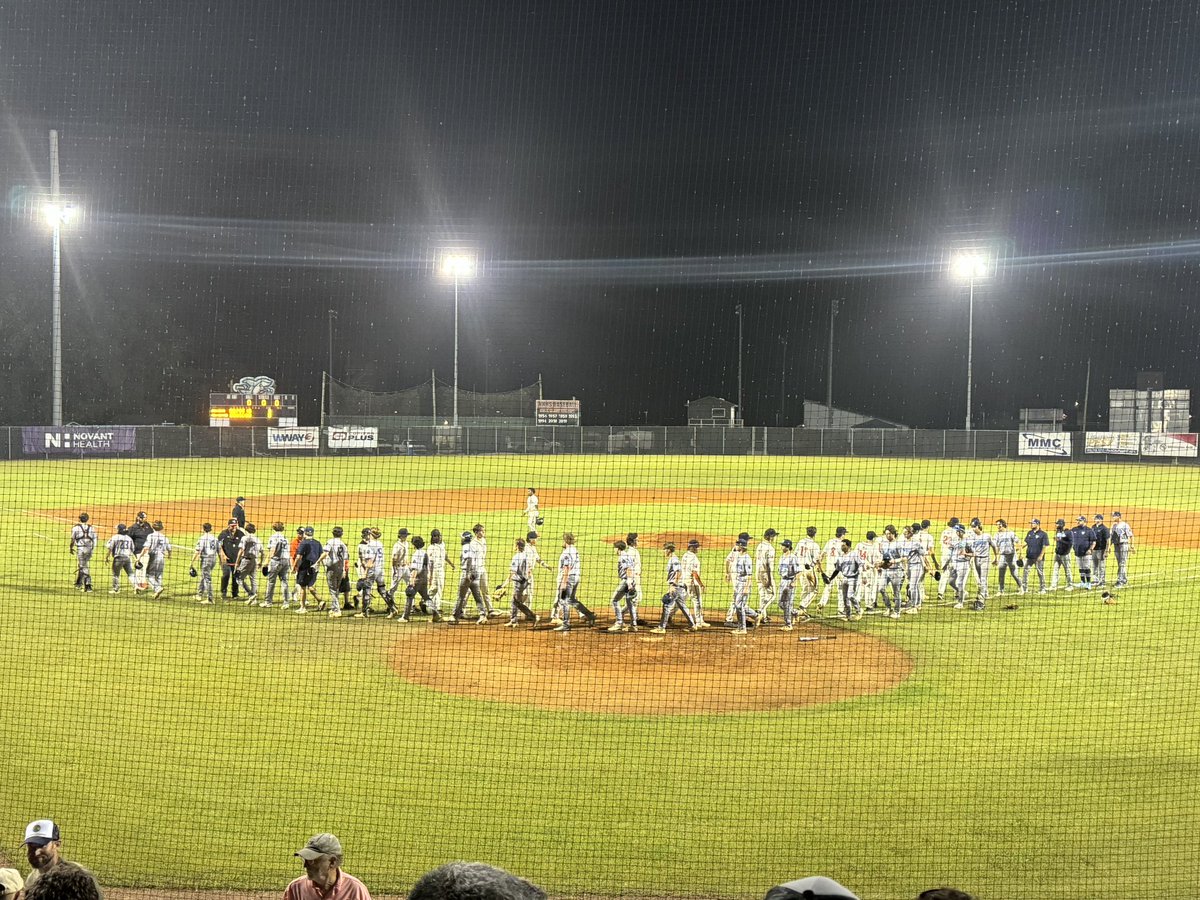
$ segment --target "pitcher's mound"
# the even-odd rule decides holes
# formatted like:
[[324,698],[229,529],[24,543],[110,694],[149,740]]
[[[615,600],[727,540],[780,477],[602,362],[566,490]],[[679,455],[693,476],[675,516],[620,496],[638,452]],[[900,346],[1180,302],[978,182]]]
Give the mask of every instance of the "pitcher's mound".
[[671,630],[667,635],[650,635],[645,626],[638,633],[613,635],[580,626],[569,633],[494,625],[411,626],[413,630],[393,646],[390,663],[396,672],[408,681],[450,694],[551,709],[631,715],[730,713],[803,707],[883,692],[902,682],[914,669],[906,652],[884,640],[851,631],[811,625],[787,632],[772,626],[738,637],[719,625],[698,633]]

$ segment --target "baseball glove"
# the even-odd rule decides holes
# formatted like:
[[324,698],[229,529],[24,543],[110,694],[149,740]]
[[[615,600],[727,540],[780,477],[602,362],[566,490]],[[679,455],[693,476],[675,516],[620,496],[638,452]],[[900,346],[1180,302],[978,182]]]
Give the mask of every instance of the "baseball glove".
[[198,574],[196,569],[194,566],[189,569],[189,574],[191,578],[196,578]]
[[139,560],[138,560],[135,566],[136,571],[137,570],[141,570],[144,568],[143,563]]
[[269,567],[265,565],[261,569],[263,577],[267,577],[269,573]]
[[940,581],[942,576],[941,571],[934,571],[932,575],[935,581]]
[[1023,558],[1018,558],[1015,564],[1018,568],[1022,568],[1025,566],[1025,562]]
[[416,586],[409,585],[405,587],[404,591],[406,598],[411,599],[415,597],[417,593]]
[[538,526],[544,525],[544,517],[538,516],[535,520],[535,524]]

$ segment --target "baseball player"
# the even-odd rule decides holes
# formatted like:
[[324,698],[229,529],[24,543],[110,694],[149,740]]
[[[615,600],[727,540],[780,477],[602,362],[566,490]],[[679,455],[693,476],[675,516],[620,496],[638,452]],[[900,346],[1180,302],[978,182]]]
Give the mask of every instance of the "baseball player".
[[457,600],[452,615],[453,624],[458,624],[462,621],[468,594],[472,597],[475,603],[477,614],[476,624],[488,624],[488,608],[480,587],[479,574],[479,547],[472,532],[463,531],[460,536],[461,546],[459,571],[460,577]]
[[141,559],[145,567],[146,578],[150,588],[154,591],[151,599],[158,599],[165,591],[162,581],[165,570],[165,560],[170,557],[172,548],[170,543],[164,533],[164,526],[161,520],[155,520],[152,526],[152,531],[144,543]]
[[1128,583],[1128,576],[1127,567],[1129,557],[1135,553],[1134,542],[1134,535],[1130,525],[1123,518],[1119,510],[1112,513],[1113,524],[1110,531],[1110,540],[1114,555],[1117,561],[1118,571],[1115,587],[1125,587]]
[[[883,598],[885,611],[890,618],[899,618],[903,605],[901,597],[905,571],[905,559],[895,526],[889,523],[884,529],[883,539],[879,546],[880,555],[878,592]],[[911,526],[905,540],[912,540]],[[889,588],[893,594],[890,600],[888,594]]]
[[137,583],[134,579],[133,556],[133,543],[127,532],[127,526],[122,523],[117,526],[116,532],[108,541],[106,547],[106,562],[111,558],[112,581],[112,587],[109,593],[118,594],[120,590],[120,573],[125,573],[131,587],[137,592]]
[[[924,599],[924,581],[927,568],[936,564],[931,550],[927,549],[926,544],[916,538],[921,530],[919,523],[914,523],[903,529],[903,540],[898,542],[898,551],[908,579],[908,605],[901,611],[906,614],[918,614]],[[889,615],[892,619],[899,618],[900,614],[894,608]]]
[[998,569],[998,579],[999,591],[1002,596],[1005,591],[1005,580],[1006,572],[1010,573],[1015,586],[1019,595],[1024,594],[1020,574],[1015,564],[1017,549],[1015,532],[1008,528],[1006,520],[1002,518],[995,521],[998,528],[993,540],[997,555],[996,562]]
[[[331,532],[331,537],[324,546],[317,564],[324,564],[326,573],[327,586],[330,599],[330,618],[342,617],[342,608],[348,605],[350,588],[347,570],[349,558],[349,550],[342,539],[343,529],[339,526],[334,526]],[[270,587],[267,594],[270,601]],[[342,600],[339,604],[339,594]]]
[[860,541],[855,548],[861,563],[858,595],[864,611],[873,612],[877,605],[877,597],[881,583],[880,572],[882,565],[882,555],[877,542],[878,535],[874,530],[867,530],[864,541]]
[[1065,573],[1066,586],[1065,590],[1070,593],[1073,589],[1071,563],[1070,559],[1072,542],[1070,533],[1067,529],[1065,520],[1060,518],[1056,522],[1056,531],[1054,537],[1054,543],[1055,557],[1052,572],[1050,591],[1057,591],[1058,577],[1060,569]]
[[1039,581],[1039,594],[1047,593],[1044,572],[1045,551],[1050,545],[1050,538],[1041,528],[1039,519],[1033,518],[1030,523],[1030,528],[1024,539],[1025,547],[1025,559],[1021,585],[1023,594],[1029,590],[1028,582],[1030,570],[1036,569]]
[[[398,530],[397,539],[393,545],[391,552],[391,579],[387,592],[394,597],[396,591],[402,584],[406,589],[411,583],[411,571],[409,565],[409,545],[408,541],[409,531],[403,527]],[[389,605],[389,610],[393,609],[393,605]]]
[[272,533],[267,543],[266,552],[267,563],[266,568],[267,590],[265,598],[258,606],[271,609],[277,584],[282,584],[282,601],[287,602],[290,596],[288,578],[291,567],[291,556],[288,538],[284,533],[286,527],[282,521],[275,521],[272,526]]
[[146,575],[143,569],[142,552],[146,541],[152,532],[153,528],[144,511],[139,511],[136,515],[134,523],[128,527],[127,533],[133,543],[133,556],[136,561],[134,578],[135,592],[139,592],[149,587]]
[[860,556],[852,551],[851,539],[843,538],[835,570],[831,576],[825,576],[828,587],[840,576],[839,590],[840,594],[840,611],[836,617],[845,620],[861,620],[862,614],[861,605],[857,595],[858,585],[862,564]]
[[418,596],[421,598],[420,607],[422,611],[429,610],[434,623],[440,622],[442,617],[438,606],[433,600],[429,592],[430,576],[430,566],[424,538],[418,535],[413,537],[412,543],[413,549],[409,565],[408,585],[405,590],[405,605],[403,614],[397,621],[406,625],[411,617],[414,601]]
[[[615,623],[606,630],[612,633],[638,630],[637,589],[634,572],[634,558],[629,552],[627,542],[618,539],[612,545],[617,557],[617,565],[618,586],[612,596],[611,601],[614,611]],[[622,601],[630,616],[631,624],[626,626],[623,618]]]
[[663,551],[667,559],[666,576],[667,590],[662,599],[662,614],[660,624],[651,630],[652,633],[665,634],[676,607],[680,610],[692,631],[697,630],[696,622],[688,608],[688,591],[683,576],[683,566],[676,552],[676,545],[670,541],[663,545]]
[[221,582],[220,586],[223,599],[228,597],[231,588],[233,599],[238,599],[240,584],[236,574],[236,568],[235,563],[244,533],[234,519],[230,519],[225,529],[218,535],[219,549],[219,557],[222,569]]
[[529,487],[527,490],[527,495],[525,507],[525,512],[527,523],[527,531],[532,531],[542,524],[539,511],[539,498],[535,487]]
[[938,600],[943,602],[948,585],[948,582],[953,581],[953,547],[959,539],[958,528],[960,521],[957,517],[951,517],[948,521],[947,527],[943,529],[939,538],[940,550],[939,567],[942,572],[951,572],[951,578],[942,578],[938,587]]
[[[529,530],[525,538],[525,553],[529,560],[528,575],[529,580],[525,591],[526,597],[525,602],[531,607],[535,607],[535,591],[536,585],[535,570],[540,567],[549,571],[550,567],[545,563],[536,546],[539,536],[536,530]],[[549,614],[552,624],[561,624],[561,618],[558,614],[558,602],[556,596],[552,598]]]
[[[299,542],[293,555],[292,567],[298,595],[296,614],[307,614],[308,600],[311,593],[316,606],[317,597],[316,584],[318,576],[317,566],[324,551],[319,541],[315,539],[313,526],[303,526],[303,539]],[[284,610],[288,608],[286,600],[283,605]]]
[[789,631],[793,630],[793,624],[794,604],[796,581],[802,570],[800,561],[793,548],[793,542],[787,538],[780,542],[783,552],[779,561],[779,605],[783,615],[783,629]]
[[360,532],[360,541],[356,549],[357,558],[356,569],[357,576],[356,587],[360,600],[363,619],[369,616],[372,593],[372,587],[378,586],[380,594],[384,596],[389,618],[394,617],[395,611],[394,603],[386,599],[385,581],[382,572],[375,571],[377,563],[374,549],[371,545],[371,528],[362,528]]
[[816,527],[809,525],[806,529],[806,537],[799,541],[796,548],[796,554],[801,567],[800,586],[801,593],[799,603],[801,621],[809,619],[808,609],[811,603],[817,597],[819,564],[821,549],[815,539],[818,532]]
[[1082,588],[1089,591],[1092,587],[1092,551],[1095,545],[1095,533],[1087,524],[1086,516],[1078,515],[1076,524],[1070,531],[1071,548],[1076,559],[1077,570]]
[[195,577],[197,560],[200,564],[199,579],[196,596],[201,603],[213,604],[213,581],[212,574],[218,560],[219,543],[216,535],[212,533],[212,523],[205,522],[202,527],[202,533],[195,546],[193,558],[191,563],[192,567],[191,574]]
[[[938,542],[930,532],[931,522],[927,519],[923,519],[919,522],[912,523],[913,539],[920,543],[925,552],[923,569],[926,573],[937,572],[940,579],[940,571],[937,567],[937,552]],[[905,610],[920,610],[920,605],[912,605],[912,587],[910,583],[908,590],[909,596],[909,604]],[[923,584],[919,595],[923,601],[925,592]]]
[[262,544],[256,533],[256,526],[252,523],[248,523],[245,527],[245,533],[241,540],[235,563],[235,578],[239,579],[247,595],[245,605],[253,605],[257,599],[257,580],[259,560],[262,555]]
[[505,627],[519,627],[519,615],[523,614],[532,627],[536,627],[541,618],[531,609],[529,591],[532,580],[532,568],[530,556],[527,552],[527,540],[519,538],[514,541],[514,554],[510,563],[509,574],[501,591],[510,584],[512,588],[509,620]]
[[448,558],[447,549],[439,529],[433,529],[430,533],[429,543],[427,550],[430,567],[430,595],[433,599],[433,608],[438,611],[440,618],[444,596],[446,573],[446,567],[455,568]]
[[85,512],[80,514],[78,523],[73,526],[71,531],[69,551],[76,557],[77,565],[77,572],[74,586],[79,590],[86,592],[92,592],[92,582],[90,574],[90,561],[93,554],[98,537],[96,530],[89,522],[89,514]]
[[774,541],[778,533],[774,528],[769,528],[763,533],[763,538],[757,546],[755,553],[755,572],[759,601],[760,625],[769,622],[768,610],[771,604],[776,598],[775,566],[776,556]]
[[735,546],[737,554],[733,561],[731,573],[733,590],[732,601],[736,622],[733,634],[747,634],[747,619],[751,612],[749,607],[750,583],[755,563],[748,553],[748,541],[739,538]]
[[707,628],[711,626],[704,620],[703,597],[705,586],[701,574],[701,563],[697,551],[701,548],[698,540],[692,539],[688,541],[687,549],[682,558],[683,580],[692,603],[693,618],[697,628]]
[[488,617],[496,617],[502,615],[499,611],[494,609],[492,605],[486,565],[487,543],[485,533],[485,528],[482,524],[478,523],[473,526],[472,532],[477,564],[478,586],[486,608]]
[[[831,576],[837,569],[837,565],[842,553],[843,539],[847,532],[845,527],[840,526],[835,529],[835,536],[827,541],[823,548],[819,562],[820,570],[823,576]],[[828,602],[832,587],[832,582],[826,577],[825,585],[818,603],[818,610],[823,610]]]
[[581,562],[573,533],[568,532],[563,534],[563,549],[560,555],[559,566],[558,594],[562,613],[562,623],[553,630],[565,633],[570,630],[571,609],[577,609],[590,626],[596,626],[596,616],[576,597],[582,574]]
[[[733,586],[734,570],[739,553],[738,542],[744,542],[748,545],[750,536],[748,532],[742,531],[737,537],[731,550],[724,559],[724,567],[725,581]],[[736,608],[731,595],[730,605],[725,618],[726,624],[733,624],[736,613]]]
[[632,597],[633,609],[633,615],[632,630],[636,632],[638,623],[637,618],[637,611],[642,595],[642,562],[638,545],[638,534],[630,532],[626,536],[627,552],[632,562],[632,572],[634,592]]
[[976,599],[974,603],[973,610],[979,611],[984,609],[987,600],[990,596],[989,589],[989,570],[992,564],[992,552],[994,545],[992,536],[986,533],[979,518],[973,518],[971,524],[971,534],[968,539],[971,545],[971,563],[969,571],[974,573],[979,585]]
[[972,541],[967,538],[965,526],[960,523],[955,526],[956,539],[951,549],[951,568],[950,581],[956,595],[955,609],[963,609],[967,591],[967,584],[972,555]]
[[1110,529],[1105,525],[1103,514],[1095,514],[1092,528],[1095,538],[1095,543],[1092,551],[1093,581],[1098,586],[1106,586],[1106,560],[1110,539]]

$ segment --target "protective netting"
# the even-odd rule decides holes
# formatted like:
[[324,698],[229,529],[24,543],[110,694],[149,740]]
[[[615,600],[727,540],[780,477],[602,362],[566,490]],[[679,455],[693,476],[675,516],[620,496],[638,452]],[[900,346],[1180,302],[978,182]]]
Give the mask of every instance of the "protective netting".
[[505,391],[475,391],[458,387],[456,408],[454,382],[446,382],[434,375],[426,382],[410,388],[396,391],[369,391],[345,384],[336,379],[328,379],[328,421],[351,424],[412,425],[448,424],[457,411],[459,424],[535,424],[536,400],[541,398],[541,382]]

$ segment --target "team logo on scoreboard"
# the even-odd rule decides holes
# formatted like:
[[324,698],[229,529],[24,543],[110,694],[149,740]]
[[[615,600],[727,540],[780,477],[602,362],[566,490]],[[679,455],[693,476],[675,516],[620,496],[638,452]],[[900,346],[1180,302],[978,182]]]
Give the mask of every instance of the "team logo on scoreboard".
[[233,392],[254,397],[266,397],[273,396],[276,392],[275,380],[267,376],[245,376],[231,386]]

